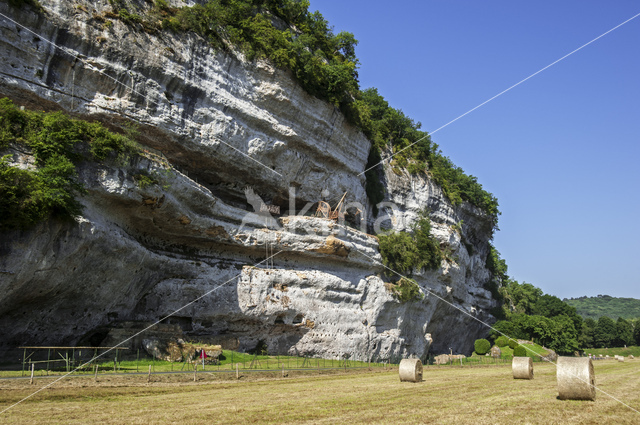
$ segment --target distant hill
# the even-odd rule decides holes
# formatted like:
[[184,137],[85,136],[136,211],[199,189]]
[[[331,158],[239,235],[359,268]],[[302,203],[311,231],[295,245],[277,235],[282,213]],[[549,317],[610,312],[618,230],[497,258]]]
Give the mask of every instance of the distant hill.
[[563,301],[576,308],[578,314],[584,318],[591,318],[597,320],[599,317],[606,316],[616,320],[619,316],[625,319],[640,318],[640,300],[632,298],[619,298],[606,295],[600,295],[593,297],[565,298]]

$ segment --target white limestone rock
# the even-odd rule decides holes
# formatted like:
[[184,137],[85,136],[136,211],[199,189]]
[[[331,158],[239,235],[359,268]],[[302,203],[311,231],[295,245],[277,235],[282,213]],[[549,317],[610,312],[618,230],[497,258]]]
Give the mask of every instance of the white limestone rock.
[[[478,320],[492,321],[489,311],[496,303],[484,286],[490,278],[485,262],[494,220],[468,204],[453,207],[440,190],[427,176],[397,175],[385,167],[386,200],[396,207],[386,220],[382,215],[393,208],[381,206],[381,216],[365,221],[372,228],[377,218],[387,229],[408,230],[425,207],[430,210],[432,233],[451,254],[439,269],[414,275],[425,296],[422,300],[400,303],[386,288],[376,236],[324,219],[286,214],[293,187],[297,201],[295,210],[326,197],[360,203],[363,215],[371,211],[364,190],[364,171],[370,146],[363,134],[349,124],[336,108],[307,94],[287,72],[275,69],[267,62],[246,62],[241,54],[217,52],[193,34],[150,34],[133,30],[117,20],[107,30],[91,16],[109,9],[108,2],[42,1],[47,17],[0,3],[0,11],[40,35],[34,34],[0,18],[0,96],[9,96],[22,106],[64,110],[115,128],[136,122],[148,156],[125,166],[83,163],[78,172],[89,193],[82,198],[84,213],[73,222],[46,221],[29,230],[3,232],[0,243],[0,303],[0,353],[25,344],[74,344],[100,329],[126,321],[153,322],[175,312],[166,322],[180,325],[187,336],[211,341],[234,340],[234,348],[247,351],[263,341],[271,352],[332,357],[383,358],[425,355],[429,348],[469,353],[474,339],[487,331]],[[269,219],[254,213],[244,194],[248,186],[268,204],[280,206],[283,216]],[[158,177],[159,184],[141,188],[135,181],[141,171]],[[14,159],[25,168],[31,159],[28,153]],[[71,52],[72,57],[47,43],[46,39]]]

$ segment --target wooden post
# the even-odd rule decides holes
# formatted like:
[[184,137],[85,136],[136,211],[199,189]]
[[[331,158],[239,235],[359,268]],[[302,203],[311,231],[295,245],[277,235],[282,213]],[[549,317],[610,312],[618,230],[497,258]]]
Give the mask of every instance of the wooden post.
[[98,368],[98,364],[95,364],[95,368],[94,379],[97,383]]
[[35,365],[33,362],[31,365],[31,372],[30,383],[32,386],[33,382],[34,372]]
[[282,376],[284,379],[285,375],[285,372],[284,363],[282,366]]
[[239,363],[236,363],[236,378],[239,379]]
[[149,365],[148,376],[148,382],[152,381],[151,380],[151,365]]
[[194,382],[198,381],[197,380],[197,362],[194,362]]

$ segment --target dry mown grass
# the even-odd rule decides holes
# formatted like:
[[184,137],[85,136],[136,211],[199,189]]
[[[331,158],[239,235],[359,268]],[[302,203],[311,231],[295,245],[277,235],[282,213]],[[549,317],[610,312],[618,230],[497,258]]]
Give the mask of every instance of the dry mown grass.
[[[250,373],[237,382],[234,375],[218,376],[199,374],[200,382],[194,383],[188,375],[156,376],[150,385],[143,376],[102,378],[97,384],[90,378],[76,378],[63,381],[0,415],[0,422],[7,423],[250,423],[307,423],[311,424],[356,423],[449,423],[464,424],[525,423],[640,424],[640,414],[599,392],[595,402],[557,400],[555,366],[547,364],[535,364],[535,380],[514,380],[509,366],[477,368],[425,368],[423,383],[399,383],[397,370],[368,372],[292,374],[284,379],[275,374],[265,377]],[[635,409],[640,411],[640,360],[622,363],[601,361],[595,364],[597,386]],[[0,381],[0,410],[18,401],[45,383],[42,378],[32,387],[25,381]]]

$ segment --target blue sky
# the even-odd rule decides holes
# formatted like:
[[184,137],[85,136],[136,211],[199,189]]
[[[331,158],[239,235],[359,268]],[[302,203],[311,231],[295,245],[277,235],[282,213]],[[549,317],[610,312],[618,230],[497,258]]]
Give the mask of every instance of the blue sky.
[[[640,298],[640,16],[431,136],[445,154],[468,173],[477,176],[484,188],[498,197],[502,214],[494,243],[508,264],[510,277],[533,284],[558,297],[607,295]],[[334,32],[349,31],[360,41],[356,51],[361,63],[359,71],[361,88],[374,87],[395,107],[422,124],[429,133],[640,12],[639,1],[548,1],[526,2],[502,1],[445,1],[311,0],[311,10],[319,10],[334,28]]]

